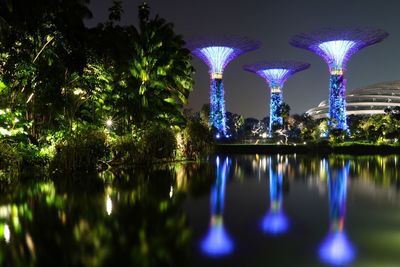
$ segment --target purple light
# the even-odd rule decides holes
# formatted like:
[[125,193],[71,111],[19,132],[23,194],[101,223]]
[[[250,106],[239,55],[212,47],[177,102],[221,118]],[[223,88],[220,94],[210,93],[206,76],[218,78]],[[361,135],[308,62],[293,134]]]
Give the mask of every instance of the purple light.
[[318,31],[309,33],[301,33],[295,36],[290,40],[290,44],[296,47],[311,51],[320,56],[327,62],[331,75],[329,93],[329,102],[330,106],[329,111],[330,125],[337,129],[348,132],[346,109],[346,80],[343,75],[346,69],[346,65],[351,56],[360,50],[368,46],[372,45],[381,41],[387,37],[388,33],[382,30],[358,27],[354,28],[324,28]]
[[235,51],[233,48],[220,46],[214,46],[212,47],[207,47],[200,49],[200,53],[202,54],[202,57],[201,57],[210,68],[210,73],[220,73],[222,74],[226,66],[230,61],[234,59],[233,55],[234,55]]
[[211,223],[207,234],[201,242],[200,247],[201,251],[208,256],[215,257],[224,256],[230,254],[234,250],[234,246],[233,242],[225,229],[223,222],[224,201],[225,195],[226,181],[229,173],[230,159],[227,157],[222,161],[218,155],[216,158],[216,180],[214,185],[211,190],[210,195],[211,217]]
[[232,253],[234,248],[233,243],[230,237],[226,231],[222,222],[218,223],[212,224],[206,236],[201,243],[201,251],[208,256],[215,257],[225,256]]
[[282,126],[283,124],[283,120],[280,114],[280,108],[283,102],[283,98],[282,89],[286,80],[291,76],[296,73],[303,70],[309,68],[310,64],[301,62],[291,61],[266,61],[243,66],[244,70],[255,73],[266,80],[271,90],[270,111],[269,134],[272,137],[272,129],[274,124]]
[[290,72],[292,72],[288,69],[264,69],[266,70],[261,70],[257,72],[258,75],[265,78],[272,88],[274,86],[278,87],[282,87],[287,78],[290,76]]
[[220,78],[222,78],[222,74],[227,64],[237,57],[242,54],[256,49],[260,47],[261,43],[252,39],[246,37],[234,36],[215,36],[211,37],[198,37],[190,39],[187,44],[188,49],[190,49],[194,55],[199,58],[208,65],[210,74],[216,74],[221,75]]
[[260,43],[245,37],[229,36],[223,37],[200,37],[191,39],[188,43],[187,46],[195,56],[199,58],[208,65],[211,78],[210,95],[210,125],[216,129],[219,136],[217,139],[223,137],[227,138],[225,107],[225,101],[224,96],[225,92],[222,80],[223,76],[223,72],[228,63],[230,62],[238,56],[246,52],[257,49],[260,45]]
[[268,234],[277,235],[285,233],[289,228],[289,223],[288,219],[284,213],[283,211],[269,211],[264,217],[262,221],[262,231]]
[[320,247],[319,252],[319,256],[321,260],[325,263],[333,265],[346,265],[351,263],[355,258],[355,250],[351,243],[348,239],[346,234],[343,230],[338,232],[330,232]]
[[324,42],[318,45],[318,48],[324,53],[321,53],[322,56],[326,61],[330,67],[331,72],[336,70],[337,71],[343,70],[347,62],[354,51],[353,49],[356,45],[356,41],[344,40],[338,40],[334,41],[330,41]]

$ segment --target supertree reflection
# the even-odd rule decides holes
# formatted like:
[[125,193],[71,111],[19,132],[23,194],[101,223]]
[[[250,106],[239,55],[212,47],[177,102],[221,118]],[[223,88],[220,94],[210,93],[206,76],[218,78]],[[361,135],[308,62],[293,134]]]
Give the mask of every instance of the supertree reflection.
[[223,221],[224,199],[225,194],[226,182],[228,175],[230,164],[230,160],[227,156],[223,161],[217,155],[216,162],[216,181],[212,189],[210,194],[211,214],[211,220],[209,229],[207,234],[204,238],[201,243],[201,248],[202,252],[209,256],[217,257],[227,255],[233,252],[234,246],[233,242],[225,228]]
[[262,221],[262,230],[268,234],[277,235],[285,233],[289,228],[289,223],[288,219],[285,214],[283,208],[283,163],[273,164],[271,157],[269,160],[269,171],[270,193],[270,209],[264,217]]
[[347,236],[344,226],[346,211],[347,182],[349,171],[350,163],[348,161],[343,167],[337,168],[324,164],[328,171],[329,208],[330,216],[330,230],[319,249],[319,256],[322,262],[334,265],[346,265],[351,263],[355,258],[355,250]]

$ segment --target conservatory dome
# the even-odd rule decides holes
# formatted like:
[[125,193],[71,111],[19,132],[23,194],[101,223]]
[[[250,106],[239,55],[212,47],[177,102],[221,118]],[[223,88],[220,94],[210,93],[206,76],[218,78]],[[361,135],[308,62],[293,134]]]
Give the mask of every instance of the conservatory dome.
[[[347,93],[346,103],[347,115],[364,115],[383,114],[386,108],[392,108],[398,106],[400,107],[400,80],[396,81],[375,84],[358,89],[353,90]],[[305,112],[315,119],[327,118],[329,113],[329,102],[325,99],[316,107]]]

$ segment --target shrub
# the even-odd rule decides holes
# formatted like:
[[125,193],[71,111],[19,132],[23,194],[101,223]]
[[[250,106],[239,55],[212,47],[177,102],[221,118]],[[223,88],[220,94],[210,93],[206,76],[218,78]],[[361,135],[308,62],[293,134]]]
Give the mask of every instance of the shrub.
[[123,136],[116,139],[111,146],[111,152],[113,160],[114,163],[119,164],[132,164],[141,159],[142,152],[140,149],[138,140],[135,136],[131,135],[125,135],[127,136]]
[[51,168],[56,171],[65,173],[82,172],[91,172],[95,171],[98,165],[99,161],[107,156],[108,149],[106,144],[107,138],[106,134],[104,132],[97,130],[85,130],[67,138],[63,141],[56,145],[56,153],[51,165]]
[[175,135],[171,128],[154,124],[150,126],[146,129],[144,131],[143,137],[140,143],[141,151],[143,152],[142,159],[146,161],[154,159],[166,159],[174,157],[174,152],[177,146]]
[[180,135],[179,149],[181,150],[182,156],[187,157],[185,158],[195,159],[202,155],[204,155],[212,152],[214,141],[212,132],[198,120],[192,120],[188,122],[187,126]]

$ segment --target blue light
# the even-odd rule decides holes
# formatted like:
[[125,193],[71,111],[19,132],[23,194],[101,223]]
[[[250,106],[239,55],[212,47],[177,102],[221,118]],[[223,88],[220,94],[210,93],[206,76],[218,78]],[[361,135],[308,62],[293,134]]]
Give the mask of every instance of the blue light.
[[262,221],[262,229],[265,233],[275,235],[277,235],[285,233],[289,228],[289,223],[288,219],[284,213],[283,211],[271,211],[266,214]]
[[329,101],[330,108],[329,111],[330,125],[334,124],[335,129],[340,129],[346,131],[348,130],[347,122],[346,109],[346,81],[343,75],[331,75],[330,82],[330,88],[329,92],[330,96]]
[[354,261],[356,254],[355,249],[349,240],[344,229],[344,225],[346,209],[347,187],[347,181],[350,165],[348,161],[342,168],[336,168],[327,164],[323,164],[328,170],[329,207],[330,213],[330,230],[319,249],[319,257],[322,262],[333,265],[347,265]]
[[283,126],[283,119],[280,114],[280,108],[283,102],[283,95],[281,89],[284,85],[285,81],[289,78],[293,71],[290,70],[290,69],[279,68],[275,69],[264,69],[257,72],[258,75],[265,78],[271,90],[270,113],[269,132],[269,136],[272,136],[273,125]]
[[210,123],[217,131],[216,139],[218,139],[224,136],[227,137],[226,124],[225,104],[224,95],[224,88],[223,84],[222,79],[211,79],[210,106]]
[[272,159],[270,160],[269,171],[270,180],[269,178],[270,202],[270,209],[267,213],[262,220],[261,225],[263,232],[273,235],[277,235],[282,234],[288,231],[289,227],[289,221],[285,214],[283,210],[283,182],[282,165],[281,163],[276,165],[278,169],[277,174],[273,169]]
[[235,55],[235,51],[233,48],[221,46],[209,46],[211,47],[207,47],[200,49],[200,52],[204,55],[204,59],[206,63],[210,68],[210,72],[211,74],[216,73],[220,73],[222,74],[224,69],[229,62],[233,59]]
[[212,225],[211,226],[206,236],[201,243],[201,248],[202,252],[209,256],[215,257],[224,256],[232,253],[234,248],[233,242],[227,233],[222,223],[218,224]]
[[325,263],[335,265],[346,265],[351,263],[355,258],[355,250],[351,243],[348,239],[346,234],[343,230],[338,232],[332,232],[328,234],[328,235],[320,247],[319,252],[319,256],[321,260]]
[[331,71],[338,70],[342,70],[345,66],[352,52],[356,45],[356,41],[346,40],[336,40],[332,41],[329,41],[321,43],[317,46],[321,49],[325,55],[322,55],[329,65],[331,70]]
[[232,240],[225,229],[223,222],[224,201],[225,195],[226,181],[228,176],[230,163],[230,159],[227,157],[222,161],[218,155],[216,158],[216,181],[210,192],[211,216],[211,223],[207,234],[201,242],[200,247],[201,251],[208,256],[215,257],[224,256],[232,253],[234,249],[234,245]]
[[269,135],[272,136],[273,128],[274,125],[282,126],[283,124],[283,119],[280,115],[280,109],[283,102],[283,96],[281,92],[271,92],[270,114],[269,131]]

